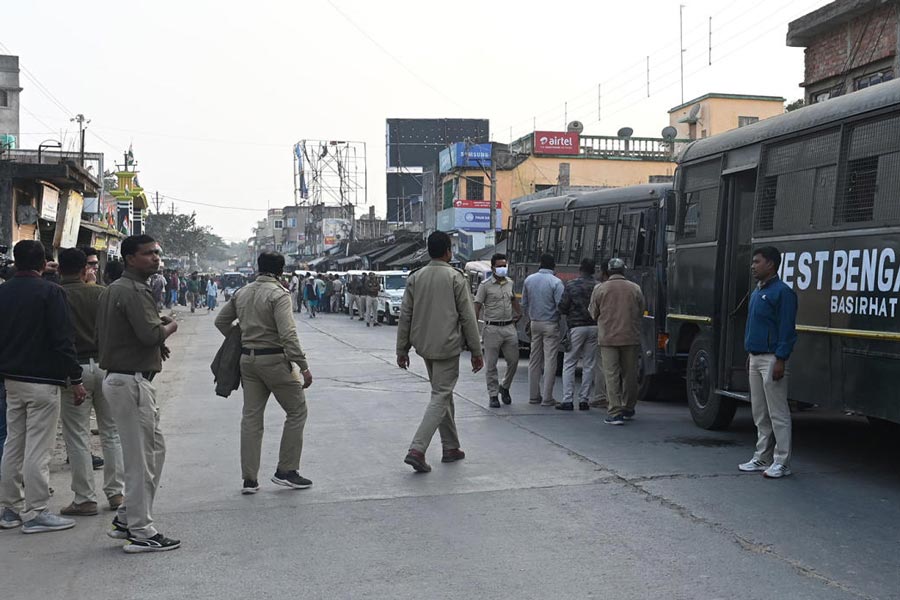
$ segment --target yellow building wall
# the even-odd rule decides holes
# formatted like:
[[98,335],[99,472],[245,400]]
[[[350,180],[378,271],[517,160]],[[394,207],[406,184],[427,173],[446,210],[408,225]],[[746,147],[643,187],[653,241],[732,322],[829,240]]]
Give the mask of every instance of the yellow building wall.
[[738,127],[738,118],[742,116],[757,117],[761,120],[784,113],[784,103],[779,101],[752,99],[720,98],[712,97],[687,105],[669,114],[670,124],[678,130],[677,139],[691,139],[691,129],[689,124],[677,122],[689,115],[694,106],[701,104],[701,113],[695,129],[695,138],[709,137]]

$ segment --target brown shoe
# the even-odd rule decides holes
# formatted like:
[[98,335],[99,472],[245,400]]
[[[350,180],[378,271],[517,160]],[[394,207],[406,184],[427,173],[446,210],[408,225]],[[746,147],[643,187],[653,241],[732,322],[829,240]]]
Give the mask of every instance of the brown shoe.
[[88,501],[78,504],[73,502],[68,506],[64,508],[60,511],[61,514],[69,516],[93,516],[98,514],[98,507],[96,502]]
[[465,458],[465,453],[460,449],[445,449],[443,452],[442,461],[440,462],[447,463],[454,462]]
[[425,455],[419,451],[410,449],[404,461],[407,464],[412,466],[416,472],[423,473],[430,472],[431,468],[425,460]]
[[108,498],[109,506],[110,510],[115,511],[122,505],[124,501],[124,496],[121,494],[117,494]]

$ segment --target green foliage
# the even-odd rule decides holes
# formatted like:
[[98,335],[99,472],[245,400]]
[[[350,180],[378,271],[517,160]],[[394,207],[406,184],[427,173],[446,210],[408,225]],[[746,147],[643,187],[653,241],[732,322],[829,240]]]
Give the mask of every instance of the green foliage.
[[793,102],[787,104],[785,108],[785,112],[790,112],[796,110],[805,106],[805,102],[803,98],[798,99]]

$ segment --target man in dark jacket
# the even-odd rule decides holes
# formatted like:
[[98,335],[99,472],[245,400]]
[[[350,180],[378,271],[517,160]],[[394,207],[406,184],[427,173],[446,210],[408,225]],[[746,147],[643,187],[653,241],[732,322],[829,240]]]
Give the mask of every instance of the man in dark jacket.
[[568,347],[565,352],[563,372],[563,401],[556,405],[557,409],[570,411],[574,409],[575,378],[578,361],[582,360],[582,380],[579,392],[579,410],[589,410],[589,403],[593,381],[593,374],[595,351],[597,344],[597,330],[595,323],[588,310],[593,290],[597,283],[594,276],[595,270],[595,260],[585,257],[580,264],[580,277],[567,282],[559,306],[559,312],[566,317],[568,329]]
[[43,245],[39,241],[25,240],[15,244],[14,255],[17,273],[14,278],[0,287],[0,341],[0,375],[5,381],[7,392],[7,418],[8,436],[4,447],[0,479],[0,528],[9,529],[22,525],[24,533],[55,531],[72,528],[76,522],[49,512],[49,460],[56,435],[62,386],[72,385],[75,404],[82,403],[87,393],[81,381],[82,371],[76,357],[74,329],[69,314],[65,293],[60,286],[41,277],[46,263]]

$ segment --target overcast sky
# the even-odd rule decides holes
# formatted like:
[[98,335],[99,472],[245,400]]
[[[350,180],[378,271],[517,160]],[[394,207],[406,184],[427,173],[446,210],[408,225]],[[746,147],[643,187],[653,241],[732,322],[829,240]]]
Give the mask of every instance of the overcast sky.
[[[367,143],[369,198],[379,216],[385,214],[385,118],[489,118],[493,138],[503,143],[537,129],[562,129],[567,119],[585,122],[585,133],[612,135],[622,126],[631,126],[637,135],[656,136],[668,122],[667,110],[681,102],[679,67],[679,1],[667,0],[522,2],[512,0],[432,2],[425,0],[257,0],[249,3],[226,0],[81,1],[43,0],[39,2],[0,1],[0,52],[19,55],[22,68],[21,146],[34,148],[45,138],[63,139],[65,146],[76,143],[77,126],[68,119],[78,111],[91,119],[86,150],[106,153],[108,162],[133,144],[143,188],[166,196],[179,212],[197,211],[199,220],[230,241],[245,239],[266,208],[293,204],[292,145],[300,139],[342,139]],[[791,100],[802,97],[803,50],[784,46],[788,21],[829,3],[825,0],[684,0],[684,100],[710,92],[779,95]],[[712,20],[712,66],[708,65],[710,16]],[[646,56],[650,56],[650,98],[647,94]],[[598,121],[598,83],[601,87],[601,117]]]

